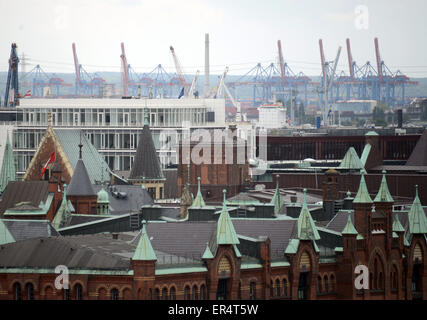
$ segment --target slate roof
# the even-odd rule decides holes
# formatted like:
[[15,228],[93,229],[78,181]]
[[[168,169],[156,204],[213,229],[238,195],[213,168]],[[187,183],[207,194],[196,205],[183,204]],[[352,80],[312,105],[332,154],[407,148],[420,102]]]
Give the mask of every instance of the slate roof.
[[[76,166],[79,159],[79,145],[81,140],[82,148],[82,160],[87,170],[91,183],[102,180],[102,176],[106,179],[111,174],[108,166],[103,157],[90,142],[82,131],[83,130],[69,129],[56,129],[54,131],[72,167],[75,171]],[[102,168],[104,168],[104,174],[102,174]]]
[[44,181],[13,181],[9,182],[1,198],[0,205],[0,216],[3,216],[4,212],[8,209],[14,207],[17,203],[24,202],[30,202],[34,207],[38,207],[41,201],[46,202],[48,194],[48,181],[42,180]]
[[77,241],[73,241],[72,237],[67,238],[61,237],[52,237],[50,238],[43,238],[29,239],[8,244],[0,247],[0,267],[31,268],[54,268],[59,265],[65,265],[69,268],[90,269],[103,270],[107,269],[126,270],[129,268],[129,259],[120,259],[120,257],[86,248]]
[[171,198],[173,199],[178,198],[178,191],[177,174],[178,170],[176,169],[166,169],[162,171],[166,179],[164,187],[164,195],[166,199],[170,199]]
[[67,191],[68,196],[97,196],[97,194],[92,186],[92,184],[89,177],[88,172],[82,159],[78,159],[77,163]]
[[406,163],[407,166],[427,166],[427,131],[426,129],[420,137],[416,145]]
[[139,138],[138,145],[135,156],[134,160],[134,164],[131,170],[128,180],[141,180],[144,178],[148,180],[154,180],[165,179],[164,175],[161,168],[159,158],[156,151],[150,129],[148,125],[144,125],[143,129]]
[[2,219],[3,222],[15,240],[15,241],[19,241],[33,238],[44,237],[57,236],[59,235],[48,220],[32,220],[10,219]]

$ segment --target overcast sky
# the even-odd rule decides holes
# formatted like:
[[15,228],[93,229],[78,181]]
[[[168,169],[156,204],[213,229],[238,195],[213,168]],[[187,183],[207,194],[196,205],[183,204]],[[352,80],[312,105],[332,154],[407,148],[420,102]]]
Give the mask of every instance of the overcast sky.
[[[348,72],[347,53],[344,42],[347,37],[351,40],[353,58],[359,66],[369,61],[375,66],[374,38],[379,37],[381,57],[392,71],[400,70],[414,77],[427,76],[427,24],[425,16],[427,9],[427,0],[369,0],[361,1],[339,0],[187,0],[71,0],[17,0],[9,1],[1,0],[0,5],[0,71],[6,71],[11,42],[17,42],[19,55],[24,53],[28,59],[27,72],[37,63],[47,72],[73,72],[72,42],[76,43],[79,62],[89,71],[120,71],[120,43],[124,41],[128,61],[137,72],[149,71],[159,64],[174,72],[169,46],[173,45],[183,67],[185,73],[194,73],[198,68],[203,74],[204,56],[204,33],[210,33],[210,50],[211,72],[219,74],[228,64],[231,74],[244,74],[259,62],[266,66],[270,62],[277,61],[277,40],[281,38],[285,60],[296,73],[302,71],[309,75],[320,75],[320,63],[318,41],[322,37],[327,60],[334,60],[339,44],[342,48],[339,68]],[[367,8],[368,20],[364,19]]]

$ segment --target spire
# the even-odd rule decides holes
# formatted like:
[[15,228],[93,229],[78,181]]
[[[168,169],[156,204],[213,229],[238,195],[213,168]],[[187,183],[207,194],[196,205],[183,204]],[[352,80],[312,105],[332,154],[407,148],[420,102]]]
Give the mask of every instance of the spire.
[[344,235],[344,234],[353,235],[358,235],[358,233],[354,226],[352,222],[350,213],[349,212],[347,222],[344,228],[341,233]]
[[62,201],[60,206],[52,222],[53,227],[57,230],[62,227],[63,227],[67,224],[69,219],[71,215],[71,211],[69,208],[68,203],[66,197],[66,190],[67,186],[68,185],[64,184],[64,189]]
[[13,236],[11,234],[7,227],[4,223],[2,219],[0,219],[0,245],[15,242],[15,240]]
[[416,195],[414,201],[408,214],[409,230],[410,234],[423,234],[427,233],[427,219],[424,212],[423,208],[418,195],[418,185],[416,185]]
[[364,176],[365,172],[364,170],[361,170],[361,178],[359,188],[355,198],[354,197],[353,203],[372,203],[372,200],[369,194],[366,184]]
[[304,198],[303,203],[298,220],[298,239],[303,240],[319,240],[320,238],[316,227],[307,206],[306,199],[306,189],[304,189]]
[[2,165],[0,175],[0,193],[3,192],[7,185],[10,181],[15,181],[16,179],[16,171],[15,162],[14,158],[13,151],[9,138],[9,134],[7,133],[6,145],[5,146]]
[[158,259],[157,258],[146,231],[146,221],[144,220],[143,219],[142,224],[141,236],[140,238],[132,260],[154,261]]
[[82,144],[80,141],[79,147],[80,151],[78,152],[80,157],[74,169],[74,172],[69,185],[68,194],[70,196],[90,196],[97,195],[93,187],[91,182],[85,165],[82,159]]
[[282,197],[280,193],[279,184],[279,175],[276,175],[276,187],[275,192],[270,202],[270,204],[274,204],[274,214],[279,214],[280,210],[283,206],[284,202]]
[[347,195],[347,199],[350,199],[351,197],[351,192],[348,190],[346,194]]
[[219,218],[217,224],[217,245],[226,244],[239,244],[239,241],[233,225],[230,217],[228,211],[226,204],[226,191],[224,188],[223,192],[224,196],[223,207]]
[[202,257],[202,259],[213,259],[214,257],[209,247],[209,243],[207,243],[206,246],[206,248]]
[[147,105],[147,100],[145,100],[144,116],[144,126],[149,126],[149,113]]
[[385,175],[387,171],[383,170],[382,172],[383,174],[381,183],[379,191],[374,200],[374,202],[394,202],[394,201],[389,191]]
[[405,231],[398,217],[397,213],[394,214],[392,230],[394,232],[403,232]]
[[82,159],[82,146],[83,148],[81,136],[82,133],[80,131],[80,142],[78,146],[79,146],[79,159]]
[[199,176],[198,179],[198,189],[197,194],[195,198],[191,207],[193,208],[198,207],[196,208],[201,208],[205,207],[205,203],[201,192],[200,183],[201,178]]

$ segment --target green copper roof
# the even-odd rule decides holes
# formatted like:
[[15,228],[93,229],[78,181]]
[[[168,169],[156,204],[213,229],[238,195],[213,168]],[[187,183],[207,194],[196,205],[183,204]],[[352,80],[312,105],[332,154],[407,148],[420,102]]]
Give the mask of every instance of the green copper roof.
[[209,247],[209,245],[207,242],[206,248],[202,257],[202,259],[213,259],[214,257]]
[[398,217],[397,213],[394,214],[392,230],[394,232],[403,232],[405,231]]
[[384,169],[382,172],[383,174],[382,179],[378,193],[375,198],[374,201],[375,202],[394,202],[394,201],[389,191],[385,175],[386,171]]
[[399,237],[396,232],[393,231],[392,234],[393,239],[394,238],[398,238]]
[[365,145],[360,159],[364,167],[366,164],[366,162],[368,158],[369,154],[371,150],[371,144],[368,143],[366,144]]
[[316,227],[307,206],[306,199],[306,189],[304,189],[304,199],[303,203],[298,220],[298,239],[303,240],[319,240],[320,238]]
[[283,207],[284,203],[283,199],[280,193],[279,184],[279,175],[276,175],[276,187],[275,192],[271,200],[270,204],[274,204],[274,212],[276,215],[279,214],[281,208]]
[[285,254],[296,254],[298,250],[299,244],[299,239],[290,239],[287,247],[285,251]]
[[65,226],[70,218],[71,218],[71,211],[68,204],[66,197],[66,189],[67,185],[65,183],[64,185],[64,189],[63,198],[60,207],[57,212],[52,222],[53,227],[57,230]]
[[97,203],[105,204],[109,203],[109,198],[108,194],[104,188],[103,186],[100,191],[97,194]]
[[342,232],[341,232],[342,234],[357,235],[358,233],[353,224],[351,218],[350,214],[349,212],[347,222]]
[[198,177],[198,189],[196,197],[195,197],[192,206],[191,204],[191,208],[201,208],[205,207],[205,203],[203,197],[201,193],[200,182],[200,177]]
[[358,191],[355,198],[354,197],[353,203],[372,203],[372,200],[369,194],[366,184],[364,176],[364,172],[362,171],[360,183]]
[[353,169],[359,169],[357,170],[364,168],[363,164],[359,158],[356,151],[353,147],[350,147],[346,153],[338,168]]
[[358,240],[363,240],[364,239],[363,235],[359,234],[358,234],[356,238]]
[[226,190],[223,190],[224,197],[223,206],[220,216],[217,223],[217,245],[226,244],[239,244],[239,241],[233,225],[226,206]]
[[240,258],[242,256],[239,250],[238,249],[237,245],[235,243],[233,246],[235,253],[236,257]]
[[334,251],[337,252],[343,252],[343,247],[335,247]]
[[15,181],[16,179],[16,173],[15,162],[13,154],[13,150],[9,139],[9,135],[7,132],[7,138],[5,147],[4,152],[2,165],[0,175],[0,192],[3,192],[10,180],[11,181]]
[[145,226],[146,222],[145,219],[142,223],[141,237],[140,238],[136,249],[134,255],[132,259],[135,260],[141,260],[148,261],[157,260],[157,258],[146,231],[146,230]]
[[418,186],[416,186],[416,195],[414,201],[408,214],[409,230],[410,234],[422,234],[427,233],[427,219],[426,217],[422,206],[418,195]]
[[380,135],[376,132],[374,131],[370,131],[366,133],[365,136],[378,136]]
[[15,242],[15,240],[4,223],[2,219],[0,219],[0,245]]

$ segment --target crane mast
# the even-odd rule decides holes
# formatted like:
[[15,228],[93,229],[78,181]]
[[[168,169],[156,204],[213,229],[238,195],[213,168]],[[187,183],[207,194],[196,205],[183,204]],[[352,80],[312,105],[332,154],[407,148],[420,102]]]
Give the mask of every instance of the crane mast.
[[285,74],[284,61],[282,51],[281,40],[278,40],[277,44],[278,46],[279,60],[281,76],[282,83],[283,87],[284,87],[286,83]]
[[75,43],[72,43],[73,56],[74,60],[75,71],[76,77],[76,81],[79,86],[81,84],[80,73],[80,68],[76,51],[76,48]]
[[188,93],[188,97],[193,97],[194,92],[197,81],[199,74],[199,70],[197,70],[196,73],[195,77],[194,77],[190,88]]

